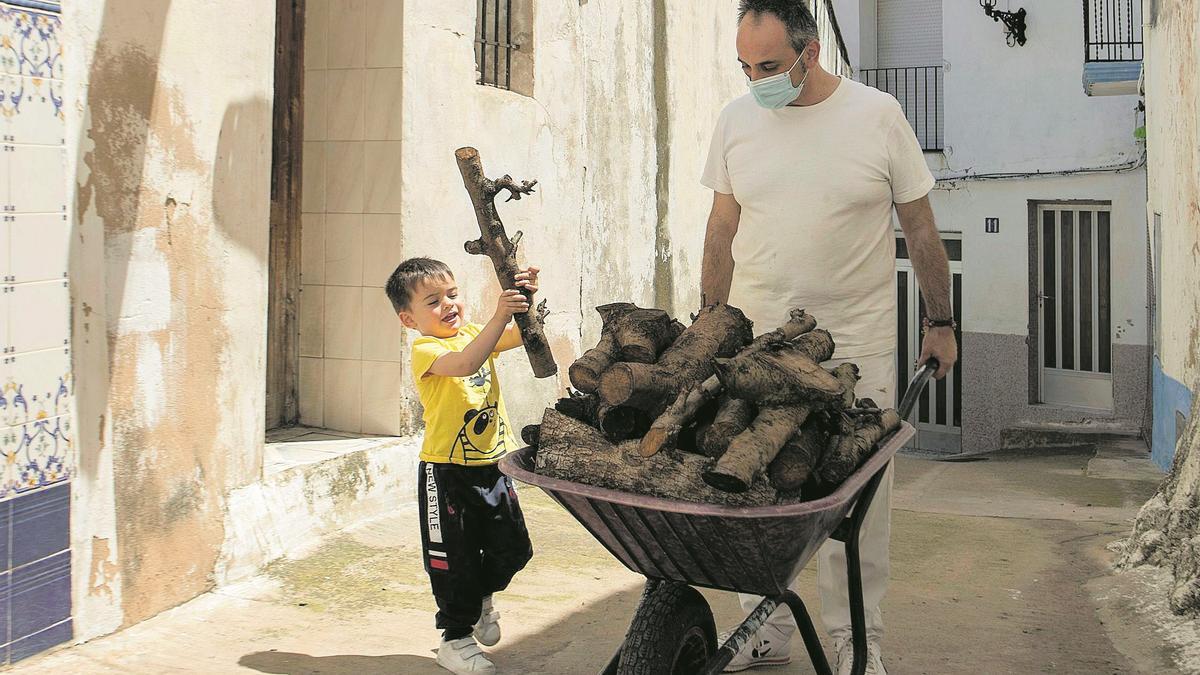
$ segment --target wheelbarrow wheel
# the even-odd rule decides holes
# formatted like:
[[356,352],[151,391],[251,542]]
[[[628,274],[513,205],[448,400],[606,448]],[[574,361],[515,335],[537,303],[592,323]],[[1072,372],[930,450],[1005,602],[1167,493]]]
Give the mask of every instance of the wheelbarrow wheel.
[[700,671],[705,662],[713,656],[717,649],[715,624],[710,607],[702,595],[690,586],[677,583],[657,583],[644,594],[625,639],[616,675],[689,675]]

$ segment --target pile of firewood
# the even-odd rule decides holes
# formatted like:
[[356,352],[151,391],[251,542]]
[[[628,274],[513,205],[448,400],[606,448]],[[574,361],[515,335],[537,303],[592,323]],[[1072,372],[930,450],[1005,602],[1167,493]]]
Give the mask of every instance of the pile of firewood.
[[664,311],[619,303],[598,307],[603,323],[600,341],[569,368],[574,390],[545,413],[542,423],[524,429],[525,441],[537,447],[536,470],[545,475],[645,495],[717,504],[756,505],[814,499],[831,493],[871,454],[878,442],[900,426],[900,417],[895,410],[879,410],[871,400],[855,400],[858,367],[847,363],[828,370],[819,365],[834,356],[834,339],[802,310],[794,309],[785,325],[752,339],[752,325],[739,309],[722,303],[703,308],[687,329]]

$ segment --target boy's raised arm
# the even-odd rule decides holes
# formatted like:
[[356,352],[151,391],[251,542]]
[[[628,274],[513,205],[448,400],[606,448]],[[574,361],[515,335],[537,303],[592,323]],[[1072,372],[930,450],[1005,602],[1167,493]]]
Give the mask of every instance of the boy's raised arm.
[[498,351],[498,345],[513,314],[528,311],[530,303],[521,291],[513,289],[502,292],[498,300],[496,312],[477,337],[460,352],[449,352],[437,358],[428,370],[427,374],[449,377],[465,377],[475,374],[494,351]]
[[[523,345],[523,340],[521,332],[518,326],[514,324],[507,327],[494,350],[500,352],[511,350]],[[516,285],[528,291],[531,295],[536,293],[538,289],[538,278],[539,268],[531,266],[521,271],[514,276]]]

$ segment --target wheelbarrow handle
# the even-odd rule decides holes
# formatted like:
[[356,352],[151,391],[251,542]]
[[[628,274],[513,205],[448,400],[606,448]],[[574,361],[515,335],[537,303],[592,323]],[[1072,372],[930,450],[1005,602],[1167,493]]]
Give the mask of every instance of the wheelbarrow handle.
[[936,359],[931,357],[919,368],[910,381],[905,394],[898,407],[898,411],[902,419],[907,419],[911,414],[927,384],[939,367],[939,363]]

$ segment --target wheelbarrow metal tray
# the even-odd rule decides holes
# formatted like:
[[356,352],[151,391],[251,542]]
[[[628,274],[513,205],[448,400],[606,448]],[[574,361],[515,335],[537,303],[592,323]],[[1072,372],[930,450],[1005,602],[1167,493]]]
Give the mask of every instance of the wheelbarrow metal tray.
[[671,500],[618,491],[540,475],[533,471],[536,449],[526,447],[502,459],[501,471],[520,481],[541,488],[570,513],[625,566],[649,578],[680,582],[694,586],[771,596],[781,594],[843,520],[872,476],[881,470],[916,432],[905,422],[836,492],[815,501],[758,507],[733,507]]

